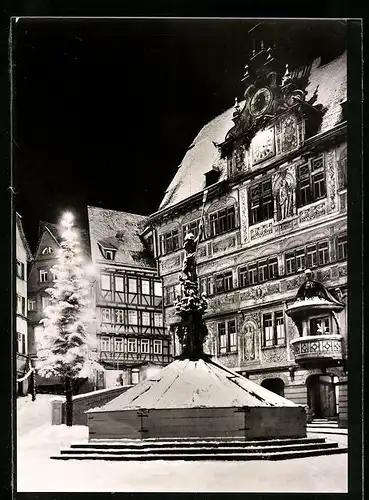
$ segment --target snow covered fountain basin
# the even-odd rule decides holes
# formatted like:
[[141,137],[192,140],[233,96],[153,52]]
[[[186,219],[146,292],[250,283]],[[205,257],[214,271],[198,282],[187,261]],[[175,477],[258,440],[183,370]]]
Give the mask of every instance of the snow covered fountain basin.
[[242,376],[215,362],[202,360],[192,361],[186,359],[174,361],[162,369],[154,376],[143,381],[103,406],[87,411],[89,440],[108,439],[201,438],[228,438],[263,439],[306,437],[306,419],[305,408],[279,396]]

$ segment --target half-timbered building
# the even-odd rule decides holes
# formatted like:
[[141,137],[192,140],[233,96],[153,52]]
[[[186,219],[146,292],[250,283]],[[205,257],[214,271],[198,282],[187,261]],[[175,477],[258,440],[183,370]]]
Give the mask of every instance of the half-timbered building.
[[88,206],[88,218],[92,261],[95,269],[95,293],[94,302],[96,314],[96,331],[98,360],[105,367],[105,386],[135,384],[152,374],[158,369],[171,361],[170,350],[170,337],[164,327],[163,322],[162,283],[157,274],[157,268],[153,257],[150,239],[140,238],[140,233],[143,229],[147,218],[139,215]]

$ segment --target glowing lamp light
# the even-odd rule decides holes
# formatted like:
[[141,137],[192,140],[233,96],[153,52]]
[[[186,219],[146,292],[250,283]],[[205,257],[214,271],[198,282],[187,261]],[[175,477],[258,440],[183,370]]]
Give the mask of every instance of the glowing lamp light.
[[73,226],[74,216],[71,212],[65,212],[62,219],[61,224],[67,227],[70,227],[72,224]]

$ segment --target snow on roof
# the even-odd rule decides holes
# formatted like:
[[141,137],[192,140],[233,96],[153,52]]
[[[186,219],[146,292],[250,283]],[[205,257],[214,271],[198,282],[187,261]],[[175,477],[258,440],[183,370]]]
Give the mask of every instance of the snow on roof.
[[[44,221],[40,221],[39,226],[39,240],[36,249],[38,249],[39,244],[41,240],[43,234],[45,230],[49,231],[57,242],[60,244],[62,240],[61,236],[66,229],[60,224],[55,224]],[[78,236],[83,254],[90,257],[90,247],[88,231],[74,226],[74,229],[78,235]]]
[[[232,119],[234,108],[232,107],[221,114],[205,125],[200,131],[187,151],[173,179],[170,184],[160,205],[159,210],[172,206],[197,193],[201,192],[205,187],[205,175],[219,158],[219,153],[213,142],[220,143],[224,141],[227,133],[233,126]],[[317,133],[323,132],[335,126],[341,120],[342,114],[340,103],[346,99],[347,85],[347,55],[344,53],[330,62],[320,66],[321,58],[316,59],[312,64],[307,91],[306,100],[310,100],[317,88],[317,99],[315,104],[322,104],[326,109],[321,126]],[[225,180],[227,172],[223,168],[219,181]],[[239,103],[240,109],[244,106],[245,101]]]
[[91,254],[93,262],[103,259],[99,246],[107,248],[116,248],[115,262],[121,264],[135,267],[148,268],[156,267],[152,258],[148,253],[139,235],[145,224],[147,217],[141,215],[89,206],[87,206],[91,247]]
[[135,409],[159,409],[213,407],[268,406],[280,407],[289,406],[299,406],[294,403],[272,392],[236,373],[214,362],[207,362],[203,360],[193,361],[187,360],[175,360],[151,377],[138,384],[102,407],[95,411],[113,411]]
[[27,259],[28,261],[32,261],[33,260],[33,256],[30,248],[25,235],[22,222],[22,216],[18,213],[16,211],[16,224],[18,228],[19,233],[26,252]]

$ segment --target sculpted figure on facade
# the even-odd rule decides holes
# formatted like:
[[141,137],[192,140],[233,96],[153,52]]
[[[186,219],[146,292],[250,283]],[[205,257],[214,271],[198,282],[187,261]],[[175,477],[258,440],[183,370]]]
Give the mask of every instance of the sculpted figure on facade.
[[255,327],[252,323],[248,322],[246,322],[243,329],[244,331],[244,359],[247,360],[254,360],[255,358]]
[[295,203],[294,196],[295,181],[292,175],[286,170],[282,170],[276,174],[274,178],[273,193],[276,200],[277,220],[283,220],[294,215],[295,207],[294,208]]

